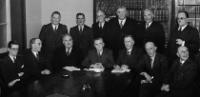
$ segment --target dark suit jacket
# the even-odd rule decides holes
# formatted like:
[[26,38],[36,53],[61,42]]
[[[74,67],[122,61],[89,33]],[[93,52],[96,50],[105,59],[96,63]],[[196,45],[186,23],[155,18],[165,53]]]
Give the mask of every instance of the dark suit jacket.
[[169,72],[167,77],[166,78],[164,83],[166,83],[170,84],[170,89],[174,96],[175,97],[191,97],[194,86],[194,83],[197,72],[197,65],[190,59],[186,60],[184,64],[182,64],[182,67],[179,59],[177,60],[175,60]]
[[34,80],[35,80],[41,77],[41,71],[45,69],[49,69],[50,71],[50,62],[46,59],[42,55],[41,53],[38,54],[38,58],[36,58],[32,51],[29,49],[27,49],[24,54],[24,62],[25,66],[24,70],[25,68],[25,73],[27,74],[26,76],[31,79]]
[[118,65],[122,65],[125,64],[129,66],[129,68],[134,69],[138,69],[138,65],[139,61],[141,58],[141,57],[143,54],[142,50],[138,48],[134,47],[132,50],[130,55],[128,54],[126,49],[121,50],[119,54],[119,56],[117,62]]
[[109,49],[110,47],[113,51],[115,59],[116,58],[118,57],[119,50],[123,48],[124,46],[124,42],[123,40],[124,36],[129,35],[133,35],[133,37],[135,37],[136,29],[137,28],[136,25],[136,21],[133,20],[129,18],[127,18],[125,23],[123,27],[121,28],[119,23],[118,18],[113,18],[115,19],[111,19],[109,22],[108,34],[107,32],[106,36],[107,36],[109,40],[108,39],[108,44],[106,45],[110,46]]
[[158,87],[160,85],[162,85],[160,84],[164,81],[163,80],[165,77],[168,70],[168,63],[166,57],[165,57],[162,55],[158,53],[157,52],[153,63],[153,68],[151,68],[151,60],[149,56],[148,55],[144,55],[142,59],[139,61],[141,61],[139,65],[140,69],[140,72],[147,72],[149,75],[154,76],[153,83],[156,83]]
[[[22,77],[17,76],[19,75],[17,74],[24,71],[23,64],[24,66],[23,61],[21,56],[17,56],[16,61],[15,59],[15,63],[13,63],[13,62],[9,56],[8,55],[3,59],[2,60],[2,64],[0,64],[0,69],[3,80],[8,87],[8,83],[16,79],[20,79],[22,82],[24,79],[23,75]],[[14,88],[16,85],[15,83],[15,85]]]
[[61,45],[62,45],[62,34],[63,36],[66,32],[67,34],[67,26],[62,24],[59,24],[58,29],[55,31],[54,31],[51,23],[48,24],[43,26],[40,32],[39,37],[42,41],[43,47],[42,45],[42,50],[41,52],[45,54],[48,58],[49,59],[53,58],[52,57],[53,51],[58,47]]
[[106,68],[112,68],[112,66],[114,63],[112,53],[113,52],[108,49],[105,49],[105,47],[101,56],[98,55],[96,49],[94,49],[90,51],[89,52],[87,56],[83,62],[82,63],[83,66],[88,67],[92,64],[98,63],[102,63],[102,65]]
[[179,45],[176,44],[176,39],[179,39],[177,38],[184,40],[185,42],[185,46],[189,48],[190,56],[192,58],[194,58],[194,55],[198,52],[199,46],[199,34],[196,28],[192,27],[188,25],[183,31],[179,32],[178,29],[179,28],[175,28],[174,32],[171,33],[169,42],[167,43],[169,43],[168,46],[168,50],[170,55],[169,56],[174,59],[178,58],[177,57],[176,55],[177,49]]
[[104,26],[102,27],[104,28],[100,28],[99,26],[99,22],[97,22],[92,25],[93,35],[94,38],[102,37],[104,41],[105,45],[105,47],[109,47],[108,44],[108,40],[109,40],[107,36],[108,30],[109,25],[108,22],[105,22]]
[[84,26],[83,32],[79,32],[78,26],[73,27],[70,29],[70,33],[73,39],[74,46],[80,48],[80,49],[83,53],[83,56],[85,56],[90,48],[92,47],[93,43],[93,36],[92,29],[89,27],[85,25]]
[[136,39],[136,45],[141,46],[139,47],[144,47],[144,45],[147,41],[151,41],[155,43],[155,44],[158,48],[157,52],[158,50],[158,52],[163,54],[164,53],[165,45],[165,33],[163,27],[160,23],[153,21],[151,25],[147,28],[146,29],[146,25],[145,22],[143,22],[139,25],[140,31],[137,32]]
[[83,58],[79,55],[81,55],[81,51],[77,48],[73,47],[71,53],[69,55],[67,54],[64,46],[61,47],[57,49],[56,50],[54,54],[53,60],[53,64],[52,65],[54,66],[52,66],[55,72],[62,70],[62,68],[66,66],[70,66],[81,67],[80,64],[81,66],[81,58]]

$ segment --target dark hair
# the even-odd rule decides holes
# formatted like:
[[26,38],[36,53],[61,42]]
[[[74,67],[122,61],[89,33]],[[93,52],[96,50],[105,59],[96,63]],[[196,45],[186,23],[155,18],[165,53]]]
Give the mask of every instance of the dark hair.
[[126,35],[125,34],[124,39],[128,37],[129,37],[133,38],[131,39],[135,41],[133,36],[131,35]]
[[37,39],[40,39],[38,38],[32,38],[30,41],[30,48],[32,44],[34,44]]
[[12,45],[18,45],[20,44],[16,41],[10,41],[8,44],[8,48],[11,48]]
[[100,40],[100,39],[104,42],[103,38],[101,37],[95,37],[94,39],[93,37],[93,42],[97,41],[95,40]]
[[85,14],[80,12],[76,14],[76,18],[78,18],[78,16],[82,15],[85,19]]
[[187,11],[183,10],[179,11],[178,10],[178,15],[180,13],[184,13],[187,19],[188,17],[189,19],[189,15]]
[[55,11],[53,12],[52,12],[51,16],[52,18],[54,14],[58,14],[60,17],[61,15],[59,11]]
[[65,38],[67,36],[71,37],[72,41],[73,40],[72,36],[70,34],[66,33],[67,34],[62,35],[62,41],[64,37]]

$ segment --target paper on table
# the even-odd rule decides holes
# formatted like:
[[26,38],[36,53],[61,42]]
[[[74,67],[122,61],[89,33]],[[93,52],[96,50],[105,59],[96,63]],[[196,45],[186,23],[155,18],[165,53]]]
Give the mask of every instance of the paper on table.
[[69,71],[80,71],[80,68],[79,68],[72,66],[66,66],[62,68]]
[[105,70],[102,68],[88,68],[90,69],[85,69],[83,70],[90,71],[99,72],[103,72]]
[[130,69],[114,69],[110,72],[115,73],[121,73],[130,72]]

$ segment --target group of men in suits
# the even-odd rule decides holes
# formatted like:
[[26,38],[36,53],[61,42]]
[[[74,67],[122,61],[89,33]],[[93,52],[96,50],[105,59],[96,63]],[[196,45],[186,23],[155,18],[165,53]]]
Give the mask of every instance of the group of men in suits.
[[[131,69],[135,75],[132,82],[139,92],[135,93],[138,97],[153,97],[157,96],[182,97],[191,97],[195,79],[198,72],[197,65],[193,60],[199,48],[199,40],[198,31],[194,28],[188,25],[187,21],[188,15],[186,11],[180,11],[178,14],[178,27],[171,34],[167,47],[168,57],[164,57],[165,51],[165,35],[163,27],[160,23],[153,21],[153,11],[149,9],[144,10],[144,19],[145,21],[139,24],[134,20],[127,17],[127,8],[123,6],[117,9],[117,16],[107,22],[105,19],[105,14],[101,9],[97,13],[97,18],[98,22],[93,24],[91,28],[85,24],[85,15],[82,13],[76,13],[76,21],[77,25],[71,28],[69,32],[66,25],[60,23],[61,15],[58,11],[53,12],[51,16],[51,23],[43,26],[40,33],[39,38],[32,38],[30,41],[30,49],[26,50],[21,56],[18,54],[19,44],[12,41],[8,44],[8,55],[0,62],[2,62],[0,70],[3,80],[6,84],[6,87],[11,91],[21,86],[17,83],[34,81],[43,76],[56,72],[60,72],[67,66],[72,66],[80,68],[87,67],[85,68],[95,67],[99,67],[107,69],[112,69],[118,67],[126,67]],[[17,97],[15,93],[9,97]]]

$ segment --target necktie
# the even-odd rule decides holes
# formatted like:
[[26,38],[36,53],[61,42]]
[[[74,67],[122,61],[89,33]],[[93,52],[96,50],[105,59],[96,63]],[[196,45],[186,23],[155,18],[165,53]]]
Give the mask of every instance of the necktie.
[[69,49],[66,49],[66,51],[67,57],[70,53]]
[[103,27],[102,23],[99,23],[99,28],[102,29],[103,29]]
[[121,20],[120,25],[121,29],[123,26],[123,20]]
[[58,25],[55,26],[55,32],[58,28]]
[[130,55],[131,55],[131,51],[127,51],[127,54]]
[[152,58],[150,58],[151,62],[151,70],[153,67],[154,59]]
[[80,26],[80,32],[83,32],[83,28],[84,27]]
[[146,29],[150,26],[149,23],[146,23]]
[[38,53],[35,53],[36,59],[39,60],[39,56]]
[[16,57],[13,57],[13,63],[17,62],[16,61]]

